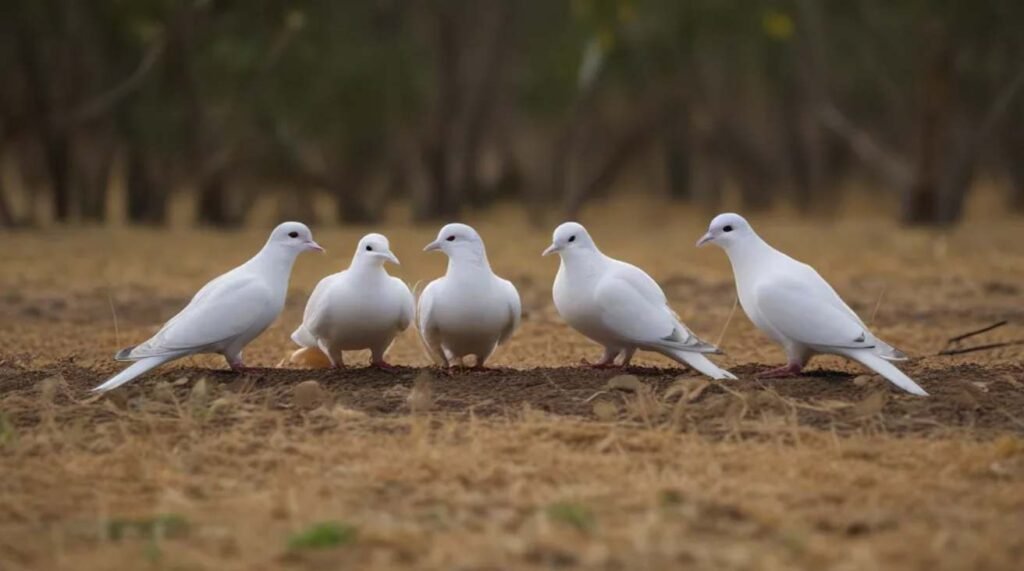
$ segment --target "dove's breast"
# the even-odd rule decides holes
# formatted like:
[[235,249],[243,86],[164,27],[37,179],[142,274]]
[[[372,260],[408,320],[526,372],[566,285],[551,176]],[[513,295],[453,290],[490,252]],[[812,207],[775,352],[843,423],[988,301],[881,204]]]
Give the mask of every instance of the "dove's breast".
[[457,355],[486,353],[491,350],[508,324],[510,317],[510,305],[505,292],[496,280],[492,280],[488,283],[474,282],[470,288],[465,284],[451,282],[443,283],[435,298],[432,310],[430,327],[438,331],[444,346]]
[[390,340],[397,332],[402,307],[400,301],[386,282],[344,279],[335,282],[325,294],[325,302],[319,313],[310,322],[310,332],[316,337],[327,341],[329,345],[340,350],[354,350],[375,346]]
[[553,288],[553,300],[557,311],[564,321],[574,329],[594,340],[604,344],[612,344],[618,341],[614,331],[609,330],[601,318],[601,308],[594,299],[594,291],[596,279],[589,276],[573,278],[565,269],[560,269],[556,277]]

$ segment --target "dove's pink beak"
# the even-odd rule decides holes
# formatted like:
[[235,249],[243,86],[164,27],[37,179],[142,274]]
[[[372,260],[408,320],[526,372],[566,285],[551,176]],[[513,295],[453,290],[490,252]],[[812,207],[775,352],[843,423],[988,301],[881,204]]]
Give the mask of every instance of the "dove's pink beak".
[[317,251],[322,253],[326,250],[314,241],[310,240],[305,243],[306,251]]
[[700,247],[713,240],[714,236],[709,232],[701,237],[696,243],[696,247]]

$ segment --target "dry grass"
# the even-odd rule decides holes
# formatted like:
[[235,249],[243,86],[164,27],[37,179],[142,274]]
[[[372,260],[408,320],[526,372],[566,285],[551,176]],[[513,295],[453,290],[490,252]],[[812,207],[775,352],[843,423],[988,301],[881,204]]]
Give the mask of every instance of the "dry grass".
[[[247,256],[263,241],[262,231],[225,234],[201,231],[81,230],[5,235],[0,287],[0,569],[159,569],[380,568],[472,569],[577,567],[607,569],[677,568],[730,569],[819,568],[1015,569],[1024,557],[1024,459],[1021,346],[953,357],[932,357],[952,334],[1004,318],[1012,322],[986,340],[1024,338],[1024,233],[1018,221],[998,219],[970,223],[950,233],[899,230],[889,223],[863,219],[831,223],[774,217],[757,224],[768,240],[818,267],[863,315],[870,315],[885,292],[873,324],[881,335],[921,358],[910,367],[937,396],[926,409],[870,380],[855,385],[856,367],[828,358],[818,367],[844,373],[796,380],[706,387],[661,371],[642,372],[639,385],[585,400],[604,386],[606,378],[560,368],[434,381],[407,371],[388,379],[355,370],[341,377],[267,370],[248,380],[189,367],[224,365],[205,356],[170,368],[111,398],[91,398],[83,388],[118,368],[109,358],[118,345],[140,340],[179,307],[202,282]],[[596,209],[585,220],[605,251],[644,266],[661,282],[684,319],[705,338],[718,338],[735,299],[723,254],[691,247],[706,222],[684,212],[631,206],[626,224],[620,208]],[[538,258],[548,232],[531,232],[517,214],[499,212],[477,219],[495,269],[521,286],[527,313],[522,330],[494,364],[520,368],[573,365],[597,350],[557,321],[548,292],[556,262]],[[364,228],[316,232],[331,254],[299,261],[286,314],[248,352],[251,363],[273,367],[290,349],[287,337],[318,277],[343,265]],[[738,313],[724,334],[725,363],[749,374],[782,358]],[[443,272],[443,258],[418,252],[435,228],[384,228],[404,265],[396,272],[411,283]],[[400,364],[426,365],[411,335],[399,341],[390,358]],[[933,423],[927,432],[899,428],[917,421]],[[643,364],[665,366],[667,361],[645,356]],[[295,389],[306,376],[320,382]]]

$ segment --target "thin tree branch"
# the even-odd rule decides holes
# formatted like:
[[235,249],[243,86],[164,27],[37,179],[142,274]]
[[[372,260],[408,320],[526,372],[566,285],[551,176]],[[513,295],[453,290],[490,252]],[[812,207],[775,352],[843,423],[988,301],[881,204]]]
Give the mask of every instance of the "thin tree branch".
[[885,148],[868,133],[856,125],[833,104],[826,102],[818,112],[823,125],[844,139],[849,144],[851,149],[864,163],[873,168],[896,188],[905,188],[910,185],[913,175],[911,167],[895,153]]
[[126,78],[120,83],[109,90],[80,105],[69,114],[69,124],[81,124],[95,119],[111,111],[113,107],[140,88],[165,51],[166,47],[166,40],[162,37],[151,45],[132,74]]

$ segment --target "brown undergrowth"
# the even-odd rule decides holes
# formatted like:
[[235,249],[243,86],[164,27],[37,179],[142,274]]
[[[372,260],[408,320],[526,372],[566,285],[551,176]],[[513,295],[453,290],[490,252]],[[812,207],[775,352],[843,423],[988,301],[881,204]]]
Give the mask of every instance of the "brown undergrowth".
[[[495,358],[496,371],[441,374],[429,369],[410,334],[400,338],[390,355],[397,372],[369,371],[361,354],[343,371],[279,369],[306,296],[321,276],[342,266],[362,229],[317,231],[330,256],[300,259],[284,316],[246,352],[256,371],[233,375],[214,357],[199,357],[166,367],[104,398],[87,391],[120,367],[109,359],[116,347],[141,340],[182,305],[198,285],[244,258],[262,242],[261,233],[221,234],[202,231],[80,230],[5,235],[0,316],[0,569],[547,569],[780,569],[807,568],[1016,569],[1024,556],[1024,349],[1011,345],[964,355],[936,356],[949,337],[1005,318],[1010,324],[978,338],[978,343],[1005,343],[1024,337],[1024,245],[1020,225],[1010,220],[967,224],[952,232],[908,231],[868,219],[826,223],[767,217],[757,225],[766,238],[820,269],[880,334],[916,357],[905,367],[934,397],[922,399],[903,394],[848,362],[823,357],[800,378],[764,381],[755,377],[782,357],[737,311],[727,263],[720,252],[692,250],[705,221],[668,209],[640,212],[645,224],[622,224],[618,211],[597,209],[586,221],[604,251],[644,266],[662,283],[673,305],[698,334],[726,349],[719,361],[741,376],[737,382],[707,382],[657,357],[643,356],[630,371],[593,371],[579,362],[597,357],[594,346],[564,327],[551,307],[549,287],[556,263],[537,257],[548,237],[506,212],[477,219],[496,270],[519,285],[526,310],[522,330]],[[396,272],[412,283],[443,272],[443,260],[419,252],[434,228],[384,227],[403,264]]]

